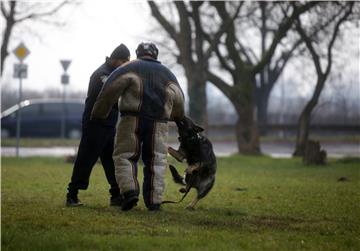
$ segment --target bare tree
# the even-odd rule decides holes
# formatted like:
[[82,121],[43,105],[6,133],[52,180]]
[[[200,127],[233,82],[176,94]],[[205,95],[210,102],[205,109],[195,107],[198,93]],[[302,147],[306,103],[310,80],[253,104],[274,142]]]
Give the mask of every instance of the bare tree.
[[[260,72],[256,80],[257,82],[255,86],[255,95],[257,110],[257,119],[259,128],[261,133],[266,134],[268,122],[268,113],[267,113],[270,94],[275,84],[284,70],[289,61],[304,49],[299,46],[303,44],[301,39],[290,37],[289,32],[288,33],[286,42],[282,43],[279,47],[281,47],[281,53],[274,54],[274,55],[269,62]],[[260,46],[260,59],[265,55],[268,43],[274,31],[274,27],[278,27],[282,20],[282,12],[287,7],[274,2],[269,2],[261,1],[256,3],[259,5],[259,17],[253,15],[249,18],[251,23],[250,29],[254,28],[259,30]],[[245,47],[239,40],[239,44],[241,44],[242,50],[238,52],[245,55],[251,62],[253,65],[260,60],[257,58],[250,59],[250,55],[255,55],[255,54],[250,47]]]
[[207,115],[206,108],[207,104],[206,93],[206,88],[208,61],[220,38],[236,17],[240,9],[240,5],[233,16],[229,15],[213,34],[212,38],[208,40],[207,48],[205,45],[206,41],[202,30],[204,26],[201,16],[201,7],[205,5],[204,1],[191,1],[189,4],[182,1],[175,1],[171,3],[176,9],[179,22],[173,23],[161,13],[160,8],[154,1],[148,1],[153,16],[167,33],[168,37],[174,41],[179,53],[176,57],[178,61],[184,68],[188,84],[189,108],[189,116],[199,123],[206,127],[207,125]]
[[[175,2],[178,12],[178,19],[172,24],[165,19],[154,2],[149,2],[153,15],[168,33],[170,38],[174,41],[179,50],[178,60],[184,67],[188,82],[188,90],[190,101],[190,116],[194,117],[205,114],[206,103],[205,89],[206,79],[216,86],[227,96],[234,106],[239,118],[237,124],[236,130],[239,152],[247,154],[255,154],[260,152],[256,113],[256,100],[255,96],[256,84],[256,74],[267,72],[271,83],[275,83],[290,57],[300,42],[297,42],[276,60],[273,59],[277,49],[299,15],[307,11],[318,4],[318,2],[298,3],[293,7],[287,3],[274,3],[275,7],[284,5],[284,11],[291,13],[290,17],[285,17],[279,21],[278,26],[272,29],[272,39],[269,47],[265,48],[266,40],[266,33],[264,37],[262,54],[255,60],[251,51],[247,51],[236,35],[240,31],[235,20],[241,18],[240,11],[246,2],[215,2],[209,1],[208,3],[200,2],[190,2],[191,7],[187,8],[184,2]],[[207,48],[214,49],[218,59],[223,69],[230,73],[233,82],[227,82],[208,67],[211,50],[208,50],[207,57],[203,56],[203,51],[207,44],[211,45]],[[219,20],[217,27],[225,27],[225,36],[222,36],[221,32],[213,32],[213,29],[206,29],[199,14]],[[261,90],[269,96],[272,86],[267,86]],[[201,5],[208,7],[206,12],[199,12]],[[249,14],[245,12],[244,18],[252,15],[252,7]],[[266,8],[263,8],[262,18],[266,16]],[[272,68],[268,67],[271,61],[275,61]],[[215,14],[209,10],[212,6],[215,10]],[[262,28],[266,30],[266,21]],[[225,37],[224,44],[220,42]],[[262,83],[266,82],[263,76]],[[264,3],[259,6],[265,7]],[[234,8],[236,11],[234,16]]]
[[[291,6],[286,3],[275,3],[278,5],[285,5],[284,9],[290,16],[284,16],[276,27],[273,27],[273,34],[269,42],[269,46],[265,48],[257,61],[251,59],[250,55],[240,52],[245,51],[237,36],[235,24],[234,22],[227,31],[224,44],[218,44],[217,56],[222,68],[229,72],[232,78],[232,82],[227,81],[218,75],[220,74],[208,70],[208,79],[226,95],[234,106],[238,116],[238,120],[236,126],[236,133],[239,152],[245,154],[260,154],[260,147],[258,129],[256,117],[256,101],[255,97],[256,79],[256,75],[264,71],[274,57],[276,49],[278,48],[298,17],[318,4],[317,2],[312,2],[300,3],[298,2]],[[226,2],[219,2],[214,6],[222,20],[225,20],[229,14]]]
[[32,2],[28,2],[13,0],[11,1],[1,1],[0,4],[1,9],[1,13],[5,21],[4,28],[2,32],[1,55],[1,62],[0,75],[4,74],[3,73],[5,61],[9,54],[8,49],[11,38],[15,27],[21,24],[26,23],[29,21],[39,21],[43,22],[47,24],[56,25],[63,25],[64,23],[57,21],[55,15],[65,6],[71,4],[79,4],[75,1],[66,0],[59,3],[50,3]]
[[[294,28],[289,32],[287,33],[286,40],[282,42],[278,49],[279,52],[274,54],[274,55],[270,61],[259,74],[257,78],[257,83],[255,89],[255,94],[257,109],[257,118],[260,130],[261,133],[266,134],[267,124],[267,114],[269,98],[273,88],[289,61],[303,54],[306,48],[301,37],[299,39]],[[283,16],[289,9],[290,3],[284,3],[280,5],[275,2],[269,2],[261,1],[256,3],[259,5],[259,14],[254,13],[249,18],[250,27],[241,28],[243,29],[257,29],[260,40],[260,59],[264,56],[266,51],[266,47],[276,27],[281,23]],[[313,28],[310,36],[314,36],[325,29],[334,22],[333,21],[332,17],[324,17],[322,22],[316,22],[312,24]],[[248,46],[242,45],[239,38],[239,43],[243,49],[238,52],[250,59],[250,55],[255,55],[254,51]],[[252,61],[258,61],[258,58],[253,58]]]
[[[317,104],[321,93],[331,70],[333,59],[332,52],[335,41],[339,34],[340,26],[345,22],[346,22],[352,13],[354,2],[348,2],[344,3],[322,3],[321,15],[331,15],[336,21],[331,29],[325,30],[321,37],[311,37],[309,31],[312,27],[306,27],[299,16],[296,21],[296,29],[304,41],[313,61],[317,76],[316,85],[312,96],[305,106],[300,116],[298,123],[298,128],[296,142],[296,146],[293,156],[303,156],[305,151],[305,147],[308,140],[311,115],[313,110]],[[320,41],[327,40],[325,39],[330,39],[326,47]],[[319,11],[319,13],[315,13],[316,18],[322,18]],[[321,48],[326,48],[325,52]],[[324,68],[324,62],[326,62],[326,66]]]

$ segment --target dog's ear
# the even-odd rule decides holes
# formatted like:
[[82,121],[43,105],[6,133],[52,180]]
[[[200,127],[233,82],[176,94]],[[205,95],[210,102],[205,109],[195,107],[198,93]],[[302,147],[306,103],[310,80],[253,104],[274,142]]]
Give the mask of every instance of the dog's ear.
[[197,133],[204,131],[204,130],[201,126],[197,125],[194,121],[187,117],[185,117],[185,121],[187,122],[184,122],[188,125],[189,129],[191,128],[193,130]]
[[194,128],[197,133],[204,131],[204,127],[203,129],[201,126],[194,124]]

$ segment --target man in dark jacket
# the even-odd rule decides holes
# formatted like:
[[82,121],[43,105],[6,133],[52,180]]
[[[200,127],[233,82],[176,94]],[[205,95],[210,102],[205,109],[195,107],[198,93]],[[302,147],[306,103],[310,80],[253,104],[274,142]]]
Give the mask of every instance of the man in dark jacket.
[[137,204],[140,190],[137,178],[137,163],[141,155],[144,165],[143,197],[146,207],[150,210],[160,210],[164,188],[164,175],[167,164],[167,146],[168,126],[167,121],[184,116],[184,96],[176,78],[169,69],[157,61],[158,50],[153,43],[141,43],[136,50],[137,60],[132,61],[115,70],[109,77],[98,97],[91,115],[93,119],[103,119],[107,117],[113,105],[121,98],[119,105],[121,119],[117,127],[113,157],[115,164],[115,175],[124,199],[121,210],[129,210]]
[[130,60],[130,53],[128,49],[125,45],[121,44],[112,52],[111,56],[106,58],[106,62],[103,64],[91,75],[88,90],[82,121],[82,135],[76,160],[74,166],[71,181],[68,186],[68,192],[66,202],[66,206],[78,206],[82,205],[78,198],[78,190],[86,190],[89,184],[89,180],[92,169],[99,157],[103,166],[107,180],[111,187],[109,191],[111,195],[110,201],[110,205],[121,206],[122,199],[118,185],[115,178],[114,163],[112,158],[116,123],[118,118],[118,109],[115,103],[109,110],[109,112],[105,118],[101,120],[90,120],[90,116],[97,97],[103,86],[106,80],[113,70]]

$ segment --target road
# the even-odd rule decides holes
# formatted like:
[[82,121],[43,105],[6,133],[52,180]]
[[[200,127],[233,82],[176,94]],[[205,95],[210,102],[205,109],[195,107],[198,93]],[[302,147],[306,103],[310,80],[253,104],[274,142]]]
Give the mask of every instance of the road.
[[[354,143],[332,142],[330,143],[323,143],[322,148],[326,150],[329,157],[333,157],[337,158],[347,156],[360,157],[360,143]],[[69,155],[74,155],[78,149],[75,147],[62,147],[34,148],[24,147],[20,149],[20,157],[37,156],[57,156],[57,157]],[[264,154],[269,155],[276,158],[290,158],[294,148],[294,146],[292,143],[280,142],[265,142],[261,144],[261,149]],[[218,156],[228,156],[237,152],[236,142],[231,141],[227,142],[215,142],[213,143],[215,154]],[[1,156],[15,156],[15,147],[1,147]],[[176,144],[169,144],[176,149],[179,146]]]

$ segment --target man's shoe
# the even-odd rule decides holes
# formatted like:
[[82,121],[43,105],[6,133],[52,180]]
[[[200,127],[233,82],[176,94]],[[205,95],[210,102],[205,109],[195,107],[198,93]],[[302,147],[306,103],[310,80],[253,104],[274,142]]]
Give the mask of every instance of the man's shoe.
[[148,208],[149,211],[161,211],[161,207],[160,204],[152,204],[154,205],[150,205]]
[[122,210],[125,211],[131,210],[134,206],[136,206],[139,199],[138,200],[138,195],[132,192],[124,195],[124,199],[121,206]]
[[83,205],[77,197],[78,196],[74,197],[67,195],[66,204],[67,207],[76,207],[81,206]]
[[123,202],[123,198],[120,194],[119,196],[112,196],[110,199],[110,206],[117,206],[121,207]]

